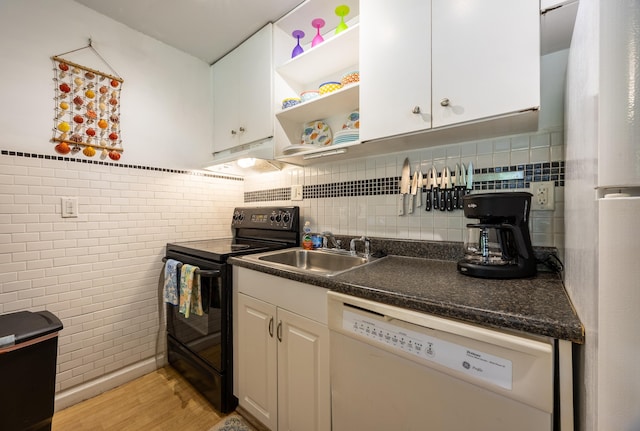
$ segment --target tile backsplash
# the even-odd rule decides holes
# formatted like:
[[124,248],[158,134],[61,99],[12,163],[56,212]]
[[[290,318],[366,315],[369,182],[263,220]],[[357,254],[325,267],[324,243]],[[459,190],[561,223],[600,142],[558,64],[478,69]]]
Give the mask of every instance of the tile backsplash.
[[[331,231],[336,234],[446,241],[464,241],[468,221],[460,211],[425,211],[424,206],[405,216],[397,216],[397,204],[401,169],[405,156],[410,159],[412,171],[420,168],[424,174],[433,164],[439,172],[447,165],[452,171],[456,164],[473,162],[476,173],[522,171],[524,178],[520,180],[486,181],[474,183],[474,192],[526,190],[538,181],[555,181],[555,211],[531,211],[531,224],[533,245],[563,247],[564,231],[564,159],[563,130],[559,128],[530,134],[524,134],[436,147],[408,152],[301,167],[292,167],[279,172],[247,177],[245,181],[244,202],[248,205],[256,205],[282,203],[300,205],[303,220],[309,220],[316,231]],[[303,201],[290,201],[290,189],[291,185],[303,185]]]

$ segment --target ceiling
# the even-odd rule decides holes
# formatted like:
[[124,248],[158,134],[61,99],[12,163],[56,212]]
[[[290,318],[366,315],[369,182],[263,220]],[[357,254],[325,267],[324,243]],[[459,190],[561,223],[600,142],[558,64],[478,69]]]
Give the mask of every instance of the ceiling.
[[129,0],[74,0],[77,2],[132,28],[211,64],[233,49],[267,23],[275,21],[302,2],[302,0]]

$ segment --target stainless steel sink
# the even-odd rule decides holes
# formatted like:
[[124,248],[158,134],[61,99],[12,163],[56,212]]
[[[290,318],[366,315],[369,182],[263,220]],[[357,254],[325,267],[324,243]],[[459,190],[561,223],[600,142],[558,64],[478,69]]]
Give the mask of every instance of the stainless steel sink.
[[257,261],[263,264],[303,273],[332,276],[365,264],[369,262],[369,259],[361,256],[355,256],[351,254],[326,250],[307,250],[298,248],[294,248],[244,256],[244,259]]

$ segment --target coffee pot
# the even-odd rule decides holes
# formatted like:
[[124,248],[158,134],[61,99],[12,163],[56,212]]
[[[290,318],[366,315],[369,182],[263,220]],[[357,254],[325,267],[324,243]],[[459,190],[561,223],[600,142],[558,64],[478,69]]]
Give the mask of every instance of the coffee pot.
[[501,192],[497,193],[470,194],[463,197],[464,215],[468,218],[479,219],[478,223],[467,224],[468,234],[465,243],[465,254],[463,259],[458,262],[457,268],[463,274],[475,277],[504,279],[511,278],[522,278],[536,275],[536,261],[531,242],[528,224],[531,200],[532,194],[525,192]]

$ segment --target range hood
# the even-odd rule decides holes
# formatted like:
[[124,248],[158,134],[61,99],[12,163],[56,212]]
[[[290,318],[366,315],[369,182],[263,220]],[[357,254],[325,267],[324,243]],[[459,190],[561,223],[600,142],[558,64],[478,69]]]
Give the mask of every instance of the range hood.
[[244,176],[249,174],[265,172],[270,172],[282,170],[284,163],[273,160],[274,150],[274,138],[269,138],[262,141],[258,141],[233,147],[225,150],[213,153],[213,159],[207,163],[204,169],[214,172],[239,176]]

